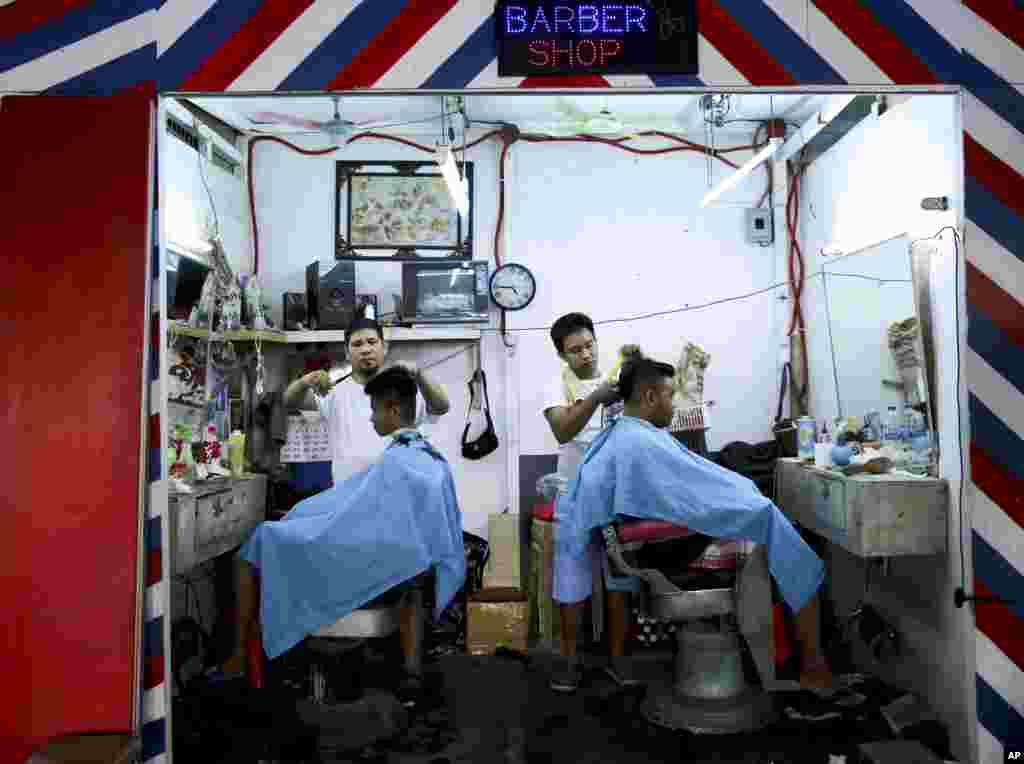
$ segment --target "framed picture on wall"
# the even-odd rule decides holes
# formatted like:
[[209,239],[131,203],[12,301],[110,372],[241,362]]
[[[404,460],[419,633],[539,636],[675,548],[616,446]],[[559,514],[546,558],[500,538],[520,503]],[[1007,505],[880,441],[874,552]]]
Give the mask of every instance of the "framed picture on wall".
[[339,259],[383,260],[412,260],[443,257],[466,259],[472,258],[473,166],[469,161],[462,166],[469,193],[469,210],[465,220],[456,207],[443,176],[435,162],[339,162],[337,168],[335,231],[336,255]]

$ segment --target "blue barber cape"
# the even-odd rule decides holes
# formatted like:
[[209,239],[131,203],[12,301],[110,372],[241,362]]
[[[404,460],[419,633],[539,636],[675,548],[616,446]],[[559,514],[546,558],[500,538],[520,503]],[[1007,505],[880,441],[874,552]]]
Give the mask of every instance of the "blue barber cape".
[[557,553],[582,558],[594,528],[606,527],[617,515],[676,523],[715,538],[753,541],[766,547],[770,571],[789,607],[798,612],[821,585],[825,566],[792,525],[769,499],[763,496],[752,481],[691,452],[666,431],[638,418],[623,415],[594,439],[567,491],[557,502],[568,502],[568,506],[559,506],[560,515],[565,518],[557,528]]
[[240,556],[261,570],[260,612],[265,653],[274,658],[302,641],[311,632],[344,616],[401,583],[434,566],[436,573],[435,619],[441,614],[465,581],[465,567],[461,517],[450,467],[444,457],[417,432],[401,433],[372,466],[332,488],[297,504],[282,521],[261,523],[240,550]]

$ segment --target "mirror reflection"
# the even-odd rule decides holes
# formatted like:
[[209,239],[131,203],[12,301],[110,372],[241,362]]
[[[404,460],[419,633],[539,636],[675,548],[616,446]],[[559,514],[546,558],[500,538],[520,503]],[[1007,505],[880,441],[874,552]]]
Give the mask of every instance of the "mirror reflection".
[[928,422],[928,397],[920,322],[917,314],[914,283],[909,252],[909,237],[902,235],[849,254],[823,259],[821,277],[836,393],[836,408],[839,416],[871,417],[877,411],[884,424],[893,406],[901,423],[914,429],[931,429]]

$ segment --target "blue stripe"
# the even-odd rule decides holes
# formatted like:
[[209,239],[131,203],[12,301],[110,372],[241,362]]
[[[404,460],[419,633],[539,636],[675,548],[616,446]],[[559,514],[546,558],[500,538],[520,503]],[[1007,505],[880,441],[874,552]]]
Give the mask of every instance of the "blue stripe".
[[1024,450],[1024,441],[977,398],[972,394],[968,394],[972,440],[985,451],[990,458],[1004,468],[1009,475],[1019,481],[1024,481],[1024,466],[1021,462],[1019,456]]
[[976,675],[977,718],[989,733],[1004,745],[1003,760],[1009,750],[1019,751],[1024,749],[1024,718],[997,693],[981,676]]
[[[159,377],[159,367],[160,363],[159,346],[156,342],[151,342],[149,361],[150,368],[149,381],[154,383]],[[159,299],[159,295],[154,295],[150,298],[155,302]],[[154,401],[149,401],[149,405],[152,407]]]
[[704,87],[707,85],[697,75],[675,75],[654,74],[649,75],[656,87]]
[[148,472],[148,478],[150,483],[159,481],[161,478],[161,448],[157,447],[148,448],[149,457]]
[[962,72],[960,80],[969,90],[976,97],[999,115],[1007,122],[1020,132],[1024,132],[1024,95],[1007,81],[994,72],[967,51],[962,51]]
[[420,87],[426,89],[461,88],[466,86],[484,70],[497,56],[495,23],[492,15],[487,18],[448,59],[425,80]]
[[1024,95],[966,51],[956,49],[903,0],[860,0],[863,4],[871,9],[878,19],[900,37],[903,42],[942,82],[962,84],[976,97],[991,108],[1019,131],[1024,132]]
[[968,174],[965,178],[965,210],[967,217],[981,228],[1004,248],[1019,259],[1024,260],[1024,222],[1019,215],[991,193],[982,183]]
[[860,0],[861,4],[870,9],[880,22],[894,32],[903,42],[938,78],[941,82],[954,83],[960,81],[962,66],[961,53],[957,50],[904,0]]
[[263,0],[219,0],[159,57],[159,70],[158,81],[160,90],[174,90],[209,58],[257,11]]
[[141,736],[141,760],[145,762],[152,758],[164,754],[166,749],[165,745],[166,725],[165,719],[157,719],[143,725]]
[[819,84],[846,84],[846,80],[801,37],[795,32],[762,0],[718,0],[719,4],[745,29],[751,33],[760,45],[799,82]]
[[144,655],[148,658],[163,655],[163,616],[159,616],[151,620],[145,622],[143,629],[144,632],[143,637]]
[[989,365],[1020,392],[1024,393],[1024,361],[1020,360],[1023,354],[1020,348],[984,310],[978,306],[970,304],[967,307],[968,327],[967,338],[969,347],[981,357]]
[[1018,390],[1024,393],[1024,363],[1021,359],[1024,354],[1021,350],[991,318],[975,305],[967,305],[968,325],[968,346],[999,374]]
[[45,90],[43,94],[58,95],[112,95],[146,81],[155,81],[157,76],[156,51],[156,42],[149,44]]
[[381,32],[402,9],[408,0],[363,0],[285,80],[278,86],[278,90],[323,90],[338,73],[345,68],[368,43]]
[[7,70],[44,56],[153,9],[153,0],[94,0],[94,1],[69,11],[58,18],[41,26],[21,33],[0,43],[0,73]]
[[161,517],[147,519],[145,527],[145,546],[147,553],[161,549],[162,541],[162,534]]
[[972,531],[972,551],[974,563],[974,573],[992,592],[997,597],[1015,603],[1007,606],[1017,617],[1024,619],[1024,602],[1021,598],[1024,587],[1024,577],[1001,555],[976,532]]

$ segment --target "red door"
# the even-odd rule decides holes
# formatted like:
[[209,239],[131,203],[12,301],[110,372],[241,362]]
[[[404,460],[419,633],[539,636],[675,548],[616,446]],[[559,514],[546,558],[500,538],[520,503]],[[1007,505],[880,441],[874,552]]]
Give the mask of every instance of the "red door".
[[61,733],[130,730],[138,699],[135,689],[142,384],[145,316],[150,124],[151,99],[134,94],[114,97],[5,96],[0,105],[0,419],[0,762],[22,762],[39,743]]

